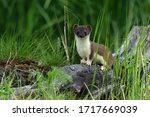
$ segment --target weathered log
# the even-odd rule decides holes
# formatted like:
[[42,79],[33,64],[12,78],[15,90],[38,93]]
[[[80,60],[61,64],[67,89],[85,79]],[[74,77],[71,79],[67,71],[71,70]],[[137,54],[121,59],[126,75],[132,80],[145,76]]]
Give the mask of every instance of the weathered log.
[[22,87],[12,88],[12,89],[14,93],[12,93],[12,96],[11,94],[10,99],[25,99],[30,96],[33,97],[37,96],[36,95],[36,89],[34,84],[32,85],[27,85]]
[[112,76],[112,70],[108,70],[107,72],[102,71],[100,68],[100,66],[96,65],[89,66],[81,64],[74,64],[76,65],[72,65],[63,67],[63,70],[69,75],[73,78],[73,82],[70,83],[63,87],[63,89],[71,89],[78,93],[79,93],[86,88],[85,85],[86,84],[88,86],[92,85],[98,89],[102,87],[102,85],[106,84],[109,85],[111,84]]
[[115,56],[119,56],[120,60],[124,58],[125,55],[126,57],[126,52],[129,57],[131,54],[134,55],[136,54],[136,50],[138,49],[136,49],[138,45],[143,45],[143,51],[144,49],[146,53],[142,53],[145,54],[147,60],[149,60],[150,58],[150,25],[148,26],[134,26],[131,30],[127,38],[122,45],[113,55]]

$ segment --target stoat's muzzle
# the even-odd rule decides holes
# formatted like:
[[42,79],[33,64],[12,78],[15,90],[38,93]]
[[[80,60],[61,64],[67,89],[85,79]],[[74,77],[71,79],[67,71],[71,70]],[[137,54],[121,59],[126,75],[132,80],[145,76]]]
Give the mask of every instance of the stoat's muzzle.
[[82,31],[78,31],[75,33],[78,37],[83,38],[87,36],[89,34],[85,31],[81,30]]

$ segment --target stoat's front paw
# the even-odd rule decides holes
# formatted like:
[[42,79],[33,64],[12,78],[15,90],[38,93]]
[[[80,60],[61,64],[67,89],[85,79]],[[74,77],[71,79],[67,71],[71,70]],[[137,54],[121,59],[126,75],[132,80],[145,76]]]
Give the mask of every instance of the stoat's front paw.
[[80,62],[81,64],[85,64],[91,66],[92,61],[90,60],[85,61],[83,58]]
[[83,58],[80,62],[82,64],[86,64],[86,62]]
[[92,61],[88,60],[86,61],[86,65],[92,66],[91,65]]

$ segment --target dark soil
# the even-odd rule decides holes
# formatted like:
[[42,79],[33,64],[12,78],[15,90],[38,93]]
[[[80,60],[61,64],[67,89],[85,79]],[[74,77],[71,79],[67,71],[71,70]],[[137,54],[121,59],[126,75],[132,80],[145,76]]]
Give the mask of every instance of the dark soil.
[[12,87],[16,87],[28,85],[34,84],[36,82],[37,74],[35,73],[39,72],[43,75],[46,76],[48,71],[51,70],[50,66],[39,65],[38,62],[34,61],[30,59],[23,59],[21,60],[17,59],[14,59],[10,60],[0,60],[0,82],[4,82],[8,80],[6,79],[11,79],[12,83]]

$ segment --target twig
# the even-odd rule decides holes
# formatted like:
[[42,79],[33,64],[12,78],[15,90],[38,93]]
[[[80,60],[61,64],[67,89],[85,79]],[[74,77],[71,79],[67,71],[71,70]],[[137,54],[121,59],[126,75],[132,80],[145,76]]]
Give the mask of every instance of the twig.
[[126,86],[123,85],[119,88],[121,88],[122,96],[123,94],[123,99],[125,100],[124,88]]
[[94,100],[95,100],[90,91],[87,85],[86,84],[85,82],[84,84],[90,95],[93,101]]
[[66,33],[66,24],[64,24],[64,41],[63,39],[64,43],[64,48],[66,53],[67,59],[67,61],[70,61],[68,50],[67,38]]
[[5,66],[3,75],[1,79],[1,85],[3,82],[4,78],[6,74],[6,72],[7,66],[11,58],[11,52]]
[[61,36],[61,38],[65,51],[68,63],[69,61],[70,63],[70,59],[68,49],[67,38],[66,34],[67,36],[66,32],[67,34],[66,29],[67,31],[66,24],[67,26],[66,15],[66,7],[64,5],[64,37]]

